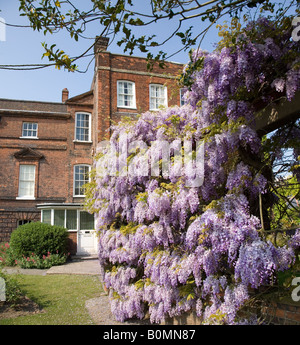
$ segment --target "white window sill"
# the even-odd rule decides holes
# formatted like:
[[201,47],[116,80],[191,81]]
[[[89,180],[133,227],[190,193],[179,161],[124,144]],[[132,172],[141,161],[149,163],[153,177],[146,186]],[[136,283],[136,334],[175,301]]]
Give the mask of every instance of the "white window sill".
[[36,140],[40,138],[36,137],[32,137],[28,136],[24,137],[22,136],[18,138],[21,139],[35,139]]
[[77,140],[73,140],[74,143],[84,143],[91,144],[94,142],[90,141],[85,141]]
[[36,198],[35,197],[25,196],[23,197],[16,197],[16,200],[35,200]]
[[83,198],[86,196],[84,195],[73,195],[74,198]]
[[130,106],[124,106],[118,105],[117,108],[127,109],[136,110],[137,110],[136,106],[128,107]]

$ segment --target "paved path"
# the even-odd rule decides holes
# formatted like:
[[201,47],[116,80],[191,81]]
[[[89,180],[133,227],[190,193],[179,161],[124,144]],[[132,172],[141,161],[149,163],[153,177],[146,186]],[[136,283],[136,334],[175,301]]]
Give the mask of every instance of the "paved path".
[[10,274],[16,274],[33,275],[46,275],[48,269],[24,269],[17,267],[5,267],[1,270],[5,273]]
[[61,274],[68,274],[91,275],[100,275],[100,270],[99,263],[98,259],[88,259],[84,260],[76,261],[71,261],[59,266],[53,266],[49,269],[24,269],[17,267],[6,267],[2,270],[9,274],[14,274],[37,275]]
[[49,269],[47,271],[47,275],[52,274],[69,274],[98,275],[100,274],[100,270],[99,261],[96,259],[88,259],[84,260],[68,262],[65,264],[57,266],[53,266]]

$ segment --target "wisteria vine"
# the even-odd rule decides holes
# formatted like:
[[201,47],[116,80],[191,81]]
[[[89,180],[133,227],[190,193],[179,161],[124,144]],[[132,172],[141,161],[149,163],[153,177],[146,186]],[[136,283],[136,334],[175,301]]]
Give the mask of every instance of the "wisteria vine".
[[[88,192],[87,203],[90,210],[96,213],[96,228],[99,234],[99,257],[104,283],[109,290],[112,312],[119,322],[134,317],[143,318],[148,311],[152,323],[160,323],[167,317],[178,316],[185,312],[195,311],[203,323],[218,323],[233,324],[246,322],[239,312],[254,290],[273,281],[278,271],[286,270],[295,262],[296,254],[299,249],[300,235],[299,229],[285,246],[277,247],[261,235],[262,223],[257,205],[259,196],[268,194],[268,180],[264,173],[261,157],[262,140],[255,131],[255,118],[259,105],[268,103],[280,95],[292,100],[300,86],[300,74],[299,45],[291,40],[291,30],[277,30],[274,23],[263,17],[236,33],[234,44],[222,44],[212,53],[199,50],[193,52],[190,63],[184,68],[182,80],[186,81],[185,105],[142,114],[137,121],[125,121],[115,126],[110,141],[119,153],[128,143],[138,140],[143,141],[149,148],[154,140],[164,140],[170,143],[177,139],[181,141],[187,138],[196,142],[201,141],[205,143],[204,160],[204,184],[196,187],[186,187],[193,171],[188,173],[171,155],[169,176],[156,176],[137,174],[143,168],[142,155],[128,155],[127,161],[135,159],[136,174],[95,175]],[[108,168],[112,163],[109,153],[101,153],[101,168]]]

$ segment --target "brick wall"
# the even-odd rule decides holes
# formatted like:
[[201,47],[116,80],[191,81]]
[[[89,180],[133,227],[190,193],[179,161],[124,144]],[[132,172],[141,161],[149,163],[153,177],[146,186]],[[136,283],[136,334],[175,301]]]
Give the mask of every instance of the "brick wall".
[[[180,105],[180,92],[174,77],[182,71],[182,64],[166,63],[166,67],[162,70],[156,65],[152,71],[147,70],[147,59],[111,53],[104,51],[96,54],[96,68],[91,90],[83,94],[66,99],[68,90],[64,90],[64,97],[62,103],[27,101],[0,99],[0,216],[0,241],[8,241],[11,232],[17,225],[17,221],[22,219],[33,220],[40,220],[40,212],[35,205],[47,203],[82,203],[84,199],[73,196],[74,165],[79,164],[85,164],[92,165],[92,158],[97,142],[108,139],[110,135],[109,128],[114,121],[118,121],[125,115],[134,116],[149,110],[149,83],[167,85],[169,106]],[[19,164],[32,164],[36,165],[35,200],[18,200],[19,176]],[[117,80],[127,80],[135,83],[136,109],[117,107]],[[75,142],[75,118],[78,111],[91,113],[91,134],[92,142]],[[21,138],[22,134],[22,122],[38,122],[38,139]],[[70,233],[69,243],[71,252],[76,252],[77,233]],[[28,148],[31,150],[27,153],[21,153]],[[24,213],[24,218],[20,216],[20,211]]]
[[[277,325],[300,325],[300,301],[297,306],[296,304],[281,303],[277,302],[271,302],[256,308],[250,308],[249,312],[259,316],[260,321],[264,324]],[[197,317],[196,312],[188,312],[176,317],[168,318],[161,324],[166,325],[201,325],[202,318]]]
[[75,232],[69,232],[69,236],[67,242],[67,250],[71,255],[75,255],[77,251],[77,232],[73,231]]
[[[109,128],[112,123],[120,120],[123,115],[133,116],[148,111],[150,107],[149,100],[149,84],[161,84],[167,87],[168,106],[180,105],[180,90],[175,78],[182,71],[183,65],[175,63],[168,62],[163,70],[156,65],[152,71],[147,70],[147,61],[143,58],[114,54],[107,52],[102,52],[98,54],[96,61],[96,70],[93,83],[93,87],[95,91],[94,107],[97,133],[97,141],[108,139],[110,135]],[[118,107],[117,102],[117,80],[123,80],[130,81],[135,83],[136,104],[136,109],[131,109]]]
[[20,220],[24,220],[39,221],[40,219],[40,213],[36,211],[37,212],[31,211],[1,211],[0,209],[0,243],[5,242],[9,242],[12,231],[16,229],[17,227],[17,222]]
[[[88,97],[65,104],[51,104],[39,102],[28,102],[5,100],[0,100],[1,119],[0,128],[0,242],[9,241],[11,232],[17,227],[18,220],[40,220],[40,212],[35,205],[46,203],[74,203],[82,202],[84,198],[74,198],[73,193],[74,164],[92,164],[92,143],[75,143],[75,115],[78,110],[93,114],[92,94],[89,93]],[[28,164],[35,165],[35,200],[18,200],[19,176],[19,168],[20,164]],[[38,122],[38,139],[22,139],[22,122]],[[75,236],[70,243],[72,251],[74,247]],[[45,115],[46,111],[50,112]]]
[[300,325],[300,302],[299,305],[295,305],[284,303],[274,302],[269,305],[270,306],[263,307],[261,311],[262,313],[263,318],[265,318],[266,323],[268,323],[276,325]]

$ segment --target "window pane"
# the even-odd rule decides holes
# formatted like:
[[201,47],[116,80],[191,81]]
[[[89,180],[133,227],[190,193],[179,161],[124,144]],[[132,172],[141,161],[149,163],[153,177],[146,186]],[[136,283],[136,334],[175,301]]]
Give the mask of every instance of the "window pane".
[[24,122],[23,124],[22,131],[22,136],[25,137],[37,137],[37,130],[38,126],[37,123],[28,123]]
[[120,94],[118,96],[118,106],[122,106],[124,103],[124,95]]
[[154,86],[150,86],[150,97],[155,97],[155,87]]
[[78,113],[77,115],[76,113],[76,119],[75,138],[76,140],[85,141],[89,141],[90,133],[90,115],[88,114],[82,114]]
[[123,107],[134,107],[135,105],[134,85],[134,83],[132,82],[122,81],[118,81],[117,88],[118,92],[117,99],[118,106]]
[[72,230],[77,229],[77,211],[75,210],[67,210],[67,217],[66,228]]
[[51,210],[42,210],[42,222],[44,223],[51,224]]
[[88,212],[83,211],[81,212],[80,213],[80,230],[93,230],[94,228],[94,216],[93,214],[89,214]]
[[54,225],[60,226],[64,227],[65,225],[64,224],[65,214],[65,210],[54,210]]
[[77,195],[82,195],[81,192],[81,183],[77,181],[75,181],[75,195],[79,196]]
[[85,118],[83,120],[83,128],[84,126],[87,130],[89,126],[89,120],[87,116],[85,116]]
[[165,106],[166,105],[165,88],[163,85],[150,85],[150,109],[156,110],[157,109],[161,106]]
[[18,220],[17,225],[18,226],[25,225],[23,224],[31,223],[31,220],[24,219],[22,220]]
[[78,196],[80,195],[84,195],[84,191],[83,186],[87,183],[89,182],[89,166],[77,165],[74,169],[74,195]]
[[19,197],[34,197],[35,177],[35,165],[20,165],[19,178]]

